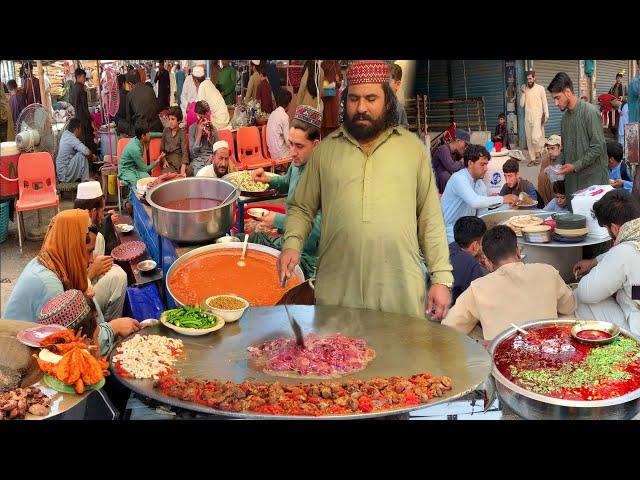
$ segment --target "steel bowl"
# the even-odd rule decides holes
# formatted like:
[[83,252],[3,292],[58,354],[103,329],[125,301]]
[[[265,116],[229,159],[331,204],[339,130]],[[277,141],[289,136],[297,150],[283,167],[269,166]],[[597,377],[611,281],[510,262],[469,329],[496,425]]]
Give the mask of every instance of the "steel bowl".
[[[538,420],[566,419],[613,420],[631,419],[640,412],[640,388],[622,396],[605,400],[588,401],[559,399],[531,392],[515,384],[502,375],[495,365],[494,354],[497,346],[516,332],[516,328],[509,328],[494,339],[489,346],[489,351],[492,363],[492,373],[499,397],[505,403],[517,414],[525,419]],[[525,330],[540,326],[551,325],[575,325],[584,321],[579,319],[557,319],[553,320],[532,321],[518,326]],[[640,338],[626,330],[621,329],[621,334],[640,342]]]
[[[152,210],[153,225],[157,233],[174,241],[190,243],[202,242],[216,239],[224,235],[231,227],[233,220],[232,208],[239,195],[237,188],[231,183],[222,179],[205,177],[191,177],[162,183],[154,188],[147,192],[146,199]],[[224,203],[216,207],[199,210],[176,210],[163,207],[167,202],[185,199],[189,198],[202,198],[213,199],[221,201],[227,199]]]
[[[580,342],[591,345],[604,345],[613,342],[620,334],[620,327],[617,325],[609,322],[593,321],[581,321],[572,328],[571,333],[574,339]],[[588,339],[579,337],[578,334],[586,330],[596,330],[604,332],[610,335],[610,337],[606,339]]]
[[153,260],[143,260],[137,264],[137,269],[141,272],[146,273],[151,271],[155,269],[157,266],[156,262]]
[[[238,255],[238,259],[244,243],[235,243],[228,243],[208,245],[194,249],[178,258],[171,266],[167,272],[166,279],[167,290],[178,306],[185,306],[176,297],[171,290],[170,281],[177,268],[186,261],[196,256],[213,251],[234,249],[239,250]],[[268,254],[274,257],[278,257],[282,253],[278,250],[267,246],[251,243],[247,243],[247,251],[252,250],[257,250]],[[294,270],[294,275],[298,277],[302,283],[305,281],[303,272],[298,264]]]

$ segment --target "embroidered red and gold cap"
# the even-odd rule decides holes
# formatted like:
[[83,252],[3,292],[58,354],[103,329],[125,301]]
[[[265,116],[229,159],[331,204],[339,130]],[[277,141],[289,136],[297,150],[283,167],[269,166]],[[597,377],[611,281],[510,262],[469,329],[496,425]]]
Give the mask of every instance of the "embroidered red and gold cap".
[[79,290],[71,289],[55,297],[45,304],[41,310],[38,316],[37,322],[44,325],[57,324],[68,328],[72,328],[88,314],[90,310],[83,293]]
[[305,105],[299,105],[296,109],[294,118],[299,120],[310,124],[318,128],[321,128],[322,120],[322,113],[319,111],[309,106]]
[[389,67],[387,63],[383,61],[359,61],[352,64],[347,71],[346,75],[348,85],[367,84],[380,84],[388,82],[390,76]]

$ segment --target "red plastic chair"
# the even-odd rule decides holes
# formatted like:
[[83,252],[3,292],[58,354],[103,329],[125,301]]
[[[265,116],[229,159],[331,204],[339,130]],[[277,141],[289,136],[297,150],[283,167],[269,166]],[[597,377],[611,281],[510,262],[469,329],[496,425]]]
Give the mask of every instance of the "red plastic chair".
[[20,155],[18,163],[18,175],[19,197],[16,203],[20,251],[22,254],[22,212],[37,210],[44,208],[56,207],[59,214],[59,199],[56,188],[56,177],[54,163],[51,155],[47,152],[36,152],[32,153],[24,153]]
[[[155,138],[150,140],[149,147],[149,158],[148,160],[150,164],[157,160],[161,153],[161,146],[162,138]],[[157,177],[162,174],[162,166],[160,162],[151,172],[151,176]],[[145,153],[145,160],[146,158],[146,151]]]
[[237,143],[239,154],[239,159],[248,169],[267,168],[273,168],[274,166],[273,162],[263,157],[261,151],[261,142],[260,133],[257,127],[253,126],[249,127],[242,127],[237,132]]
[[237,171],[241,170],[245,170],[247,167],[241,162],[237,159],[234,139],[233,134],[230,130],[226,129],[218,130],[218,139],[226,141],[228,143],[230,151],[230,161],[231,163]]
[[117,147],[117,156],[118,160],[117,163],[119,163],[119,160],[122,155],[123,151],[126,146],[132,139],[133,138],[122,138],[118,140]]
[[269,151],[266,139],[266,125],[260,127],[262,149],[263,157],[267,159],[272,160],[272,158]]

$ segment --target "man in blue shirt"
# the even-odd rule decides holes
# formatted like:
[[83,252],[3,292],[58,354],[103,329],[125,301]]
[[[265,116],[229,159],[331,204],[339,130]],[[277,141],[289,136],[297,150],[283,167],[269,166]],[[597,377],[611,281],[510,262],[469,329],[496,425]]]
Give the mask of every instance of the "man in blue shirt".
[[453,268],[454,283],[452,290],[452,300],[454,304],[459,295],[463,293],[475,279],[482,277],[488,273],[488,270],[481,264],[480,259],[484,257],[482,250],[482,239],[487,229],[483,220],[479,218],[471,216],[460,217],[455,224],[454,229],[454,235],[455,241],[449,244],[450,256],[450,262]]
[[504,203],[512,204],[519,200],[517,196],[510,194],[503,196],[489,196],[487,187],[482,180],[487,171],[490,155],[485,147],[471,144],[466,148],[464,155],[464,162],[465,168],[453,174],[447,184],[441,199],[441,205],[447,233],[447,239],[449,243],[454,242],[454,226],[457,220],[464,216],[479,216],[486,212],[489,207],[496,207]]
[[608,166],[610,183],[615,188],[623,188],[631,193],[633,183],[628,172],[628,168],[623,159],[623,148],[621,143],[608,141],[607,146]]
[[531,182],[525,179],[521,178],[519,171],[519,164],[517,160],[510,158],[503,164],[503,171],[505,178],[505,183],[499,193],[502,196],[509,194],[518,195],[523,192],[527,193],[533,200],[538,201],[538,196],[535,187]]

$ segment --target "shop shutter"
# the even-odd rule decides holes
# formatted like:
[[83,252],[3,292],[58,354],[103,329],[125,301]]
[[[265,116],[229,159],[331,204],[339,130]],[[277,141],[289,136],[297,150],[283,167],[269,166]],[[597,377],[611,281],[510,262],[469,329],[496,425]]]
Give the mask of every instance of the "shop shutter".
[[[466,98],[483,97],[485,102],[483,119],[486,119],[488,130],[492,129],[497,121],[498,114],[504,112],[505,107],[504,98],[504,60],[465,60],[450,60],[452,86],[450,88],[448,80],[447,67],[447,60],[417,61],[416,74],[416,94],[428,95],[432,99],[465,98],[465,71],[466,73]],[[453,120],[460,123],[467,123],[467,115],[459,112]],[[476,121],[477,115],[475,108],[470,105],[469,116],[472,121]]]
[[625,69],[625,74],[623,78],[623,84],[628,87],[629,81],[629,64],[628,60],[596,60],[596,102],[598,96],[608,92],[615,82],[615,78],[618,72]]
[[547,137],[553,134],[560,134],[560,125],[563,113],[555,105],[553,99],[547,89],[549,84],[556,74],[562,71],[568,74],[572,81],[574,86],[574,90],[577,94],[579,90],[580,72],[580,60],[533,60],[533,68],[536,73],[536,82],[544,88],[546,92],[550,117],[545,126],[545,136]]
[[466,77],[466,98],[479,97],[484,97],[484,118],[487,130],[493,130],[498,122],[497,116],[505,111],[504,60],[454,60],[452,64],[452,78],[454,85],[454,98],[465,98],[465,75]]
[[415,90],[416,95],[427,95],[431,98],[436,99],[444,99],[448,98],[447,60],[423,60],[416,63]]

